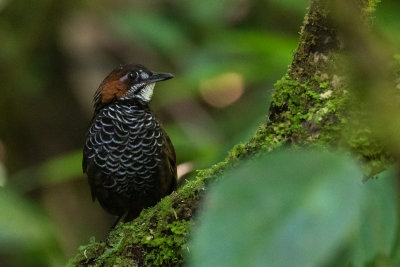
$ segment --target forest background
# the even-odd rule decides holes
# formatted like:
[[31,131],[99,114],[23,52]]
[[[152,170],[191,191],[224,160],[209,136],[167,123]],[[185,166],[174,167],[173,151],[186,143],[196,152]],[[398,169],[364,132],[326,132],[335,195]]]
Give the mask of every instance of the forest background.
[[[274,84],[284,76],[299,44],[299,32],[309,5],[308,1],[285,0],[253,1],[248,0],[198,1],[99,1],[95,3],[88,1],[0,1],[0,76],[2,83],[0,91],[0,183],[2,187],[0,198],[0,260],[9,263],[38,262],[63,263],[76,254],[79,246],[86,243],[94,235],[98,241],[104,239],[114,218],[106,214],[97,203],[92,203],[87,182],[81,171],[81,151],[85,133],[92,115],[92,96],[102,79],[116,66],[122,63],[141,63],[156,71],[172,72],[176,78],[156,86],[152,108],[158,115],[175,146],[182,171],[188,171],[187,178],[194,177],[194,171],[205,168],[224,159],[232,147],[253,137],[259,125],[265,121]],[[400,21],[398,0],[379,2],[372,16],[370,30],[381,38],[386,46],[379,47],[378,52],[397,51],[400,44]]]

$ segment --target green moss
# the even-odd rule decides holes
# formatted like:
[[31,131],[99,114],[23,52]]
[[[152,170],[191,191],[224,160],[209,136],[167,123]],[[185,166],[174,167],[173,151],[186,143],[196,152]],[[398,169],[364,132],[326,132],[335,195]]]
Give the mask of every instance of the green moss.
[[269,120],[266,126],[261,126],[254,137],[248,145],[253,148],[262,147],[270,150],[280,146],[287,142],[292,143],[308,143],[317,139],[332,140],[338,133],[340,128],[339,124],[343,123],[343,112],[346,101],[345,93],[339,88],[334,88],[327,74],[316,76],[302,83],[295,80],[287,74],[279,81],[275,84]]
[[343,130],[343,134],[346,139],[346,148],[353,153],[354,156],[357,157],[362,164],[364,173],[367,178],[375,175],[388,168],[394,161],[394,156],[387,152],[389,151],[378,139],[371,130],[369,126],[368,119],[360,106],[357,106],[353,111],[346,126]]
[[261,149],[272,150],[285,144],[311,144],[318,147],[328,147],[333,146],[343,148],[351,152],[362,164],[366,177],[372,176],[387,168],[393,161],[392,155],[386,153],[383,146],[374,136],[369,129],[363,108],[348,92],[350,90],[342,77],[333,74],[329,75],[325,73],[317,75],[301,83],[294,79],[288,74],[275,84],[268,124],[260,126],[253,139],[246,145],[254,151]]
[[228,160],[235,160],[240,158],[247,154],[247,150],[245,145],[243,144],[238,144],[233,147],[233,148],[229,153]]
[[181,255],[177,254],[176,250],[184,251],[188,249],[186,236],[188,235],[191,226],[191,222],[183,220],[181,221],[175,221],[172,223],[166,225],[165,230],[171,232],[171,234],[163,235],[158,232],[150,231],[148,236],[142,239],[142,244],[144,244],[151,248],[157,248],[148,253],[145,256],[145,262],[161,266],[168,264],[174,263],[180,263],[182,259]]
[[94,237],[92,237],[87,245],[79,247],[79,251],[76,257],[67,264],[67,266],[77,266],[77,261],[76,263],[75,259],[79,260],[80,264],[86,266],[93,265],[93,259],[95,259],[101,255],[105,249],[105,243],[103,242],[96,242]]
[[378,4],[382,1],[380,0],[368,0],[367,3],[363,9],[363,11],[367,16],[371,16],[371,14],[373,14],[375,12],[377,4]]

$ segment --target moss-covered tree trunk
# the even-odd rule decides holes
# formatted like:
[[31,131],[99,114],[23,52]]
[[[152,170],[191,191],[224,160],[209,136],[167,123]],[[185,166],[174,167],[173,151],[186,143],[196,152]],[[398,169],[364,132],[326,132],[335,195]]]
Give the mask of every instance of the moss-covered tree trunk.
[[[190,250],[187,243],[190,232],[195,225],[193,217],[207,188],[207,183],[244,158],[251,157],[262,151],[270,151],[285,144],[299,145],[306,144],[324,147],[328,145],[333,145],[347,148],[367,164],[366,173],[373,173],[383,168],[388,158],[376,144],[369,139],[368,132],[361,127],[347,132],[348,126],[348,117],[357,113],[347,108],[352,101],[347,89],[349,80],[338,62],[338,56],[346,47],[346,40],[336,25],[336,18],[329,1],[312,0],[300,33],[299,45],[286,75],[276,83],[267,121],[261,125],[253,138],[246,144],[238,144],[232,150],[226,160],[199,172],[195,178],[177,191],[162,200],[159,204],[142,212],[140,217],[129,223],[121,224],[109,234],[107,242],[97,242],[93,240],[87,245],[81,247],[77,255],[68,264],[76,266],[86,266],[90,265],[107,266],[177,265],[183,263],[185,253]],[[374,1],[368,0],[342,1],[361,17],[367,17],[374,7]],[[365,138],[370,141],[362,142]]]

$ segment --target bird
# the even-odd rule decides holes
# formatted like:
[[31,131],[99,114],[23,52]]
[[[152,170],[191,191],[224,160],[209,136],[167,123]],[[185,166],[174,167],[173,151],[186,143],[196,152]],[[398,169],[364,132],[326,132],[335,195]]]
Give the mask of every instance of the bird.
[[124,64],[114,69],[101,83],[94,95],[94,112],[84,143],[82,164],[83,172],[87,174],[89,184],[93,201],[97,199],[103,209],[109,213],[118,217],[115,226],[121,218],[126,222],[138,217],[143,209],[154,205],[177,188],[177,177],[176,156],[173,144],[157,118],[151,110],[149,106],[156,83],[173,78],[173,74],[152,72],[145,66],[138,64]]

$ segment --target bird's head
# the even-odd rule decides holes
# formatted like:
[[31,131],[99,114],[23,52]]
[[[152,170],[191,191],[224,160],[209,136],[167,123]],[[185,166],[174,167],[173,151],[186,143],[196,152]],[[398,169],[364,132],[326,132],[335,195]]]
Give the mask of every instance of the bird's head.
[[122,65],[111,72],[103,81],[95,93],[94,100],[96,106],[102,106],[115,100],[130,99],[138,99],[147,103],[151,100],[155,84],[157,82],[173,78],[173,75],[169,73],[159,73],[153,72],[146,68],[145,66],[137,64],[128,64],[126,65]]

